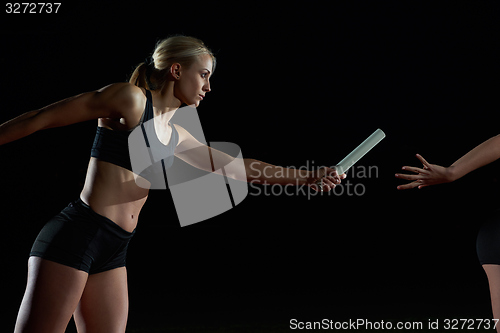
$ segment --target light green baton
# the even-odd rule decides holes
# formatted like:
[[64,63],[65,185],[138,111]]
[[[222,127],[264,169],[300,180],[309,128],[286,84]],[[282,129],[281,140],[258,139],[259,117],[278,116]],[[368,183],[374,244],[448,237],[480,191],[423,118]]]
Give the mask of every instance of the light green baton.
[[[334,169],[337,171],[338,175],[342,175],[344,173],[357,162],[383,139],[384,139],[386,135],[381,129],[377,129],[366,139],[357,147],[335,166]],[[322,191],[322,179],[316,184],[321,186]]]

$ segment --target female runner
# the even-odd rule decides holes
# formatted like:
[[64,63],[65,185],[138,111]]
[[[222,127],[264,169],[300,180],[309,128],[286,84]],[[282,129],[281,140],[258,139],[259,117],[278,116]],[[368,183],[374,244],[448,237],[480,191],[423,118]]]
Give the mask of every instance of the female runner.
[[[202,41],[192,37],[174,36],[157,43],[151,62],[138,65],[128,83],[112,84],[96,91],[88,92],[60,101],[46,107],[26,113],[0,125],[0,144],[5,144],[40,130],[67,125],[98,118],[98,127],[83,189],[79,197],[44,226],[34,243],[28,262],[28,280],[15,327],[15,333],[28,332],[46,333],[63,332],[73,314],[78,332],[125,332],[128,313],[128,298],[125,260],[128,243],[134,233],[140,211],[148,196],[148,189],[137,185],[132,171],[128,148],[128,135],[138,125],[153,118],[158,140],[166,146],[175,149],[175,155],[195,167],[206,168],[197,161],[195,147],[204,146],[182,127],[170,124],[169,120],[181,104],[198,106],[211,90],[209,79],[215,68],[215,57]],[[330,190],[345,177],[328,168],[303,173],[244,158],[247,181],[275,184],[305,184],[316,190]],[[209,147],[213,157],[226,165],[232,157]]]
[[[483,166],[493,162],[500,157],[500,134],[487,140],[470,151],[448,167],[444,167],[437,165],[428,163],[421,155],[416,155],[423,165],[423,168],[405,166],[401,169],[415,173],[417,174],[395,174],[397,178],[413,181],[407,184],[398,186],[400,190],[415,188],[415,187],[422,188],[426,186],[452,182],[464,176],[470,172]],[[497,211],[481,228],[478,234],[476,245],[477,252],[479,260],[488,277],[492,305],[493,317],[497,319],[500,318],[500,211]],[[497,332],[500,332],[500,328],[497,324]]]

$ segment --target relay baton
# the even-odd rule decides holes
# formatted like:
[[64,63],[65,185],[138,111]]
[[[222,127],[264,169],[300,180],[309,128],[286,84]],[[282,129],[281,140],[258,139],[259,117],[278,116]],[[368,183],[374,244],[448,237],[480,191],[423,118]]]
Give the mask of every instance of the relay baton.
[[[343,174],[358,161],[375,146],[383,139],[385,138],[385,133],[380,129],[378,129],[374,132],[357,147],[335,166],[333,167],[337,172],[338,176]],[[321,188],[321,191],[323,191],[322,187],[323,183],[322,179],[321,179],[315,183]]]
[[383,139],[385,138],[385,133],[380,129],[378,129],[374,132],[365,140],[349,154],[335,166],[335,168],[338,174],[341,175],[344,173],[358,161],[375,146]]

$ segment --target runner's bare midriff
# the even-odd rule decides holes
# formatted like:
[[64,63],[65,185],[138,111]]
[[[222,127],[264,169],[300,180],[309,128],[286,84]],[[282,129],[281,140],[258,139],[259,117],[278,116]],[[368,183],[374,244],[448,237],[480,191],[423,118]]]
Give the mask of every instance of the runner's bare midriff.
[[84,187],[81,193],[81,199],[93,209],[97,213],[110,219],[126,231],[132,232],[136,227],[139,214],[147,198],[149,190],[138,186],[135,181],[134,175],[131,171],[107,162],[101,161],[92,157],[89,163]]

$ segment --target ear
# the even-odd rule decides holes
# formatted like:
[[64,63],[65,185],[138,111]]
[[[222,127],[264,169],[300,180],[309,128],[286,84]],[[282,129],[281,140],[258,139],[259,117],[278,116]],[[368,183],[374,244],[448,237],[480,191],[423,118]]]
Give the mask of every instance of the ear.
[[173,63],[170,68],[170,72],[175,79],[179,79],[181,74],[181,65],[178,63]]

